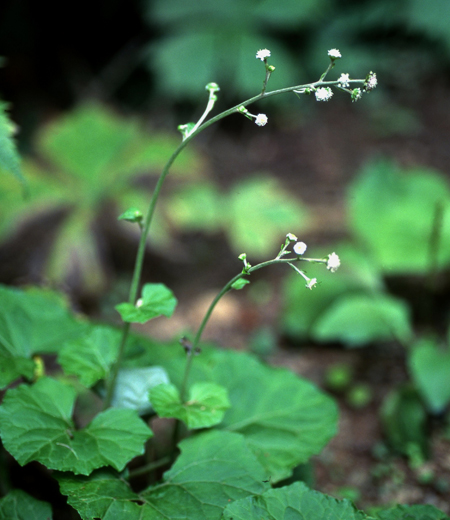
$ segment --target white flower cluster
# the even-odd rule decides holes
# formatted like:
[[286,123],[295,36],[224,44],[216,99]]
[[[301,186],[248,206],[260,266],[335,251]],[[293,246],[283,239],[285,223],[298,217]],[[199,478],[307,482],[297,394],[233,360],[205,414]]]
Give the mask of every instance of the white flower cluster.
[[342,73],[338,80],[339,82],[339,86],[344,88],[348,88],[350,86],[349,81],[349,74],[343,73]]
[[260,49],[262,50],[258,50],[256,54],[256,58],[261,60],[262,61],[263,61],[269,57],[271,56],[271,51],[267,49]]
[[320,87],[322,88],[318,88],[315,92],[315,96],[317,101],[329,101],[333,95],[333,94],[332,90],[328,87]]
[[370,72],[366,79],[365,84],[365,90],[368,91],[372,90],[375,88],[376,88],[378,82],[377,79],[376,74],[372,72]]
[[331,271],[332,272],[334,272],[339,268],[340,264],[340,260],[338,255],[334,252],[328,255],[327,265],[327,269]]
[[332,59],[338,59],[342,57],[342,56],[339,50],[337,49],[332,49],[328,51],[328,56]]

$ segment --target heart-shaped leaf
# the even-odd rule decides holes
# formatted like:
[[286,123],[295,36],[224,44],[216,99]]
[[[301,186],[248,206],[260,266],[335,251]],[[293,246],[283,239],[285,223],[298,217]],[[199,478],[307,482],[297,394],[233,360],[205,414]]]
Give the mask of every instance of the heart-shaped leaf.
[[182,403],[178,389],[172,384],[159,385],[153,388],[150,392],[150,400],[153,407],[160,417],[171,417],[179,419],[185,422],[189,429],[205,428],[213,426],[221,422],[226,411],[230,406],[226,389],[223,387],[214,383],[206,382],[200,382],[195,384],[191,387],[187,402]]
[[119,409],[110,409],[97,415],[87,427],[81,430],[75,430],[71,417],[76,395],[73,388],[53,379],[43,377],[33,386],[22,385],[7,392],[0,408],[0,431],[4,446],[14,457],[22,465],[34,460],[40,462],[49,468],[87,475],[97,468],[109,465],[121,471],[132,458],[143,453],[144,442],[153,434],[133,410]]

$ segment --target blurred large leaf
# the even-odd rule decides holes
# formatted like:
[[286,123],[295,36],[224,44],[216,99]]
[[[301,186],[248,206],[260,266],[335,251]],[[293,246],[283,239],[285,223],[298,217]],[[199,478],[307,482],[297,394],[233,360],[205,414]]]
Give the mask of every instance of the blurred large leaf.
[[299,274],[292,272],[285,279],[283,287],[284,303],[282,318],[282,325],[284,332],[298,340],[303,340],[311,336],[314,324],[333,302],[340,296],[346,293],[352,293],[364,291],[378,291],[383,289],[383,282],[378,270],[365,255],[350,244],[342,243],[326,249],[308,250],[304,256],[310,255],[315,258],[326,258],[328,254],[334,251],[338,254],[341,260],[341,265],[335,273],[326,270],[324,264],[308,264],[300,262],[296,265],[305,271],[310,278],[316,278],[321,283],[312,290],[306,290],[305,281]]
[[[393,162],[383,160],[368,165],[355,180],[350,187],[348,194],[349,216],[349,223],[356,236],[364,245],[383,271],[391,274],[409,272],[423,273],[430,269],[431,264],[430,241],[436,225],[440,238],[436,257],[438,266],[443,267],[450,264],[450,194],[446,181],[434,171],[423,169],[413,169],[401,171]],[[442,222],[435,223],[436,217],[442,209],[443,213]]]
[[224,511],[224,520],[259,520],[267,518],[271,520],[324,520],[364,520],[369,518],[362,512],[357,510],[349,500],[339,500],[308,488],[303,482],[296,482],[289,486],[276,489],[271,489],[258,496],[253,496],[242,499],[231,504]]
[[134,457],[143,453],[145,441],[152,436],[152,432],[137,415],[134,411],[123,409],[110,409],[98,414],[88,426],[81,430],[75,430],[71,417],[76,396],[75,389],[51,378],[42,378],[33,386],[21,385],[16,388],[8,390],[0,408],[0,430],[4,446],[22,466],[35,459],[48,468],[88,475],[96,468],[109,465],[120,471]]
[[407,343],[412,337],[412,331],[409,316],[409,309],[405,303],[388,295],[378,294],[351,294],[342,296],[334,301],[318,319],[315,323],[312,330],[312,337],[320,341],[340,341],[351,347],[359,346],[378,341],[399,341],[403,344]]
[[19,489],[15,489],[8,493],[7,495],[0,499],[0,518],[7,520],[23,520],[27,519],[40,520],[52,520],[52,509],[50,504],[36,499]]
[[439,347],[436,343],[430,340],[422,340],[413,347],[408,359],[409,368],[410,372],[419,392],[430,410],[435,413],[439,413],[443,411],[450,402],[450,352],[447,346],[443,347]]
[[267,476],[247,446],[241,435],[225,432],[211,431],[186,439],[179,444],[181,454],[171,469],[164,474],[164,481],[137,494],[133,492],[124,480],[103,471],[98,472],[87,478],[64,475],[58,476],[61,492],[68,496],[68,501],[79,513],[83,520],[95,518],[126,518],[130,520],[150,519],[155,520],[169,519],[210,520],[219,520],[225,507],[232,501],[263,492],[269,485],[265,482]]
[[173,223],[178,226],[192,230],[215,231],[222,230],[227,234],[232,247],[236,253],[245,253],[258,257],[269,255],[275,251],[280,237],[286,235],[286,229],[293,229],[297,232],[307,229],[308,217],[306,208],[294,197],[281,187],[275,178],[265,175],[257,175],[236,183],[229,193],[220,193],[214,185],[203,182],[189,185],[177,191],[168,201],[168,212]]
[[266,176],[254,176],[235,185],[228,197],[227,211],[228,216],[226,228],[228,232],[233,249],[237,252],[262,257],[276,251],[280,236],[284,236],[287,230],[293,230],[297,233],[306,230],[308,222],[307,212],[301,203],[280,186],[276,179]]
[[2,303],[2,311],[0,315],[0,388],[5,387],[21,375],[31,379],[33,375],[34,362],[31,358],[34,353],[48,353],[57,352],[61,347],[64,341],[83,334],[88,327],[87,323],[75,319],[68,310],[68,305],[61,296],[51,291],[33,288],[26,291],[0,286],[0,299]]
[[[36,152],[40,157],[39,161],[24,161],[24,170],[29,181],[29,198],[24,202],[20,190],[0,176],[0,207],[3,231],[7,231],[11,224],[28,219],[43,211],[66,210],[66,218],[59,223],[54,245],[48,256],[45,277],[58,282],[70,280],[87,291],[95,292],[105,284],[103,260],[105,248],[98,245],[103,237],[99,235],[101,228],[97,222],[106,202],[113,203],[120,208],[136,206],[144,212],[150,199],[150,192],[135,184],[135,178],[144,174],[158,174],[180,143],[180,137],[173,135],[146,132],[140,120],[121,117],[99,104],[90,103],[81,106],[72,112],[50,123],[41,130],[36,139]],[[187,148],[173,164],[172,173],[186,174],[195,179],[203,169],[199,155]],[[152,239],[161,238],[161,232],[152,234]]]
[[410,455],[413,450],[418,448],[424,458],[428,452],[428,439],[426,429],[426,423],[427,415],[423,405],[416,391],[409,386],[401,386],[394,390],[385,398],[380,412],[382,425],[389,444],[398,452],[405,455]]
[[434,40],[438,38],[444,43],[447,48],[447,53],[450,53],[450,30],[447,21],[450,16],[450,4],[445,0],[433,0],[433,2],[425,3],[418,0],[411,0],[405,4],[408,6],[406,11],[410,29],[416,31],[422,31],[427,35],[430,40]]
[[161,0],[146,3],[146,17],[152,25],[156,23],[163,27],[165,36],[149,48],[149,66],[157,73],[155,77],[161,92],[176,97],[189,97],[199,99],[205,85],[211,81],[216,81],[227,94],[254,96],[259,91],[264,72],[263,65],[255,58],[256,50],[266,47],[272,51],[273,62],[278,72],[271,77],[270,87],[274,89],[305,82],[298,59],[294,59],[280,41],[269,34],[269,27],[278,28],[282,25],[298,26],[299,22],[315,19],[321,14],[321,7],[328,4],[328,0],[302,3],[291,2],[283,9],[273,1],[256,3],[252,0],[226,0],[220,3],[212,3],[204,0],[188,4],[181,0],[174,0],[169,4]]
[[20,158],[13,139],[14,127],[13,123],[10,120],[6,112],[7,106],[5,103],[0,102],[0,169],[3,169],[14,175],[21,183],[26,182],[22,174],[20,164]]

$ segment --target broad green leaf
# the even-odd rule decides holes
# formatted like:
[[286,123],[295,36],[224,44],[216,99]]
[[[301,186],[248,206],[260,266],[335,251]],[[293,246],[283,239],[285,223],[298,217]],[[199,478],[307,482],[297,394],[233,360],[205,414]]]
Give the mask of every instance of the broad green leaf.
[[52,520],[52,509],[50,504],[36,499],[19,489],[15,489],[10,492],[4,497],[0,499],[0,518],[7,520]]
[[450,517],[440,510],[431,505],[397,505],[397,506],[384,510],[378,511],[373,515],[376,520],[449,520]]
[[310,489],[303,482],[296,482],[289,486],[276,489],[271,489],[258,496],[248,497],[230,504],[224,511],[224,520],[259,520],[268,518],[274,520],[364,520],[369,518],[362,512],[357,510],[349,500],[339,500]]
[[235,251],[240,253],[244,251],[249,255],[260,257],[270,254],[274,251],[274,246],[286,233],[286,229],[293,229],[297,233],[307,228],[307,210],[290,194],[284,190],[274,178],[263,176],[257,176],[238,183],[233,188],[229,195],[227,207],[228,211],[226,228],[232,246]]
[[118,408],[127,408],[135,410],[140,414],[145,414],[153,411],[152,403],[149,400],[149,390],[158,385],[168,383],[169,379],[166,371],[162,367],[156,366],[147,367],[125,368],[119,370],[111,406]]
[[242,433],[245,437],[249,446],[256,455],[259,461],[271,476],[273,483],[289,476],[295,466],[305,462],[313,455],[319,453],[336,432],[337,424],[337,409],[333,400],[321,392],[311,383],[298,377],[288,370],[272,368],[260,363],[250,356],[233,352],[217,352],[207,363],[213,380],[228,389],[231,405],[220,427],[227,430]]
[[95,473],[89,478],[58,475],[61,492],[68,497],[68,503],[78,511],[83,520],[95,518],[127,518],[127,520],[219,520],[225,507],[232,501],[263,492],[269,486],[265,481],[267,476],[248,448],[242,436],[227,432],[209,431],[182,441],[179,446],[181,453],[174,465],[164,476],[164,481],[137,494],[133,493],[125,481],[103,471]]
[[150,400],[153,407],[160,417],[170,417],[182,420],[190,429],[209,428],[221,422],[226,411],[230,406],[226,389],[219,385],[207,382],[200,382],[195,384],[190,388],[188,400],[182,404],[178,389],[173,384],[164,384],[154,387],[150,392]]
[[282,317],[282,326],[285,333],[299,340],[310,338],[313,325],[335,300],[343,294],[364,290],[378,291],[383,289],[383,284],[381,276],[375,268],[368,260],[367,255],[360,252],[354,246],[347,243],[341,243],[326,249],[320,249],[311,251],[307,250],[306,256],[310,255],[316,258],[326,258],[328,254],[334,251],[338,254],[341,260],[341,265],[335,273],[326,270],[324,264],[307,264],[299,262],[295,265],[304,270],[310,278],[316,278],[321,283],[311,291],[305,288],[305,281],[298,273],[292,272],[285,278],[283,286],[284,306]]
[[167,288],[164,284],[147,284],[143,286],[142,297],[135,305],[128,303],[122,303],[115,306],[116,310],[118,311],[125,322],[138,323],[145,323],[151,319],[155,318],[161,315],[168,317],[172,315],[176,307],[177,301],[171,290]]
[[75,339],[65,342],[58,356],[58,361],[66,374],[78,376],[81,383],[88,388],[92,386],[98,381],[107,377],[111,366],[117,357],[121,335],[120,331],[108,327],[100,326],[96,326],[86,334]]
[[[351,228],[383,271],[390,274],[403,272],[418,273],[428,272],[434,261],[432,255],[436,255],[437,265],[442,268],[450,264],[450,191],[444,177],[431,170],[417,168],[402,171],[392,162],[384,160],[369,164],[355,180],[348,191],[349,221]],[[430,251],[430,239],[436,232],[440,235],[436,250]]]
[[42,378],[33,386],[22,385],[7,392],[0,408],[0,430],[4,446],[22,466],[35,459],[50,469],[54,469],[87,475],[97,468],[109,465],[120,471],[134,457],[143,453],[144,443],[153,433],[139,418],[134,411],[122,409],[110,409],[97,415],[87,427],[81,430],[75,430],[71,417],[76,396],[75,389],[51,378]]
[[52,353],[58,351],[65,340],[81,335],[89,325],[78,320],[69,312],[67,304],[61,296],[51,291],[33,288],[24,291],[9,287],[0,286],[0,299],[2,303],[2,311],[0,315],[0,388],[5,387],[19,376],[32,377],[34,364],[31,358],[35,353]]
[[18,154],[14,140],[13,141],[14,125],[10,120],[6,113],[7,105],[0,101],[0,168],[12,173],[21,183],[25,183],[25,179],[21,171],[19,154]]
[[425,430],[427,415],[423,405],[416,391],[408,386],[402,386],[390,392],[384,401],[380,412],[383,427],[389,443],[395,450],[402,454],[407,455],[411,455],[411,449],[419,448],[422,456],[426,458],[428,451],[428,439]]
[[420,394],[423,398],[428,408],[434,413],[439,413],[443,411],[450,401],[450,352],[447,346],[441,348],[430,340],[423,340],[414,346],[408,358],[409,370]]
[[[246,437],[248,444],[271,476],[272,481],[280,480],[290,475],[294,467],[308,460],[313,455],[319,453],[336,432],[337,424],[337,409],[334,401],[319,390],[311,383],[300,378],[289,371],[264,365],[251,355],[231,351],[221,351],[203,346],[201,354],[196,357],[192,365],[189,382],[193,384],[197,382],[208,381],[221,385],[227,389],[231,406],[218,428],[241,433]],[[180,387],[186,361],[184,352],[179,345],[158,345],[151,341],[146,349],[145,339],[141,339],[143,352],[132,360],[128,360],[128,366],[138,366],[142,364],[161,365],[165,367],[173,384]]]
[[409,310],[405,303],[388,295],[378,294],[351,294],[342,296],[335,301],[327,309],[317,320],[312,329],[312,338],[321,341],[340,341],[351,347],[355,347],[377,341],[397,340],[403,343],[408,342],[412,337],[409,315]]

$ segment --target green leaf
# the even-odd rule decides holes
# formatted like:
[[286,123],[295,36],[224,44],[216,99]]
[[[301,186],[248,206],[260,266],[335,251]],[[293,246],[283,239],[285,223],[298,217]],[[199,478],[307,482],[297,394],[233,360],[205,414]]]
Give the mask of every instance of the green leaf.
[[164,284],[147,284],[143,286],[142,297],[135,306],[130,303],[124,303],[116,305],[115,308],[121,315],[123,321],[133,323],[145,323],[151,319],[155,318],[161,315],[168,317],[172,315],[177,304],[177,301],[171,290],[167,288]]
[[439,413],[443,411],[450,402],[450,352],[447,346],[443,349],[430,340],[423,340],[414,346],[409,356],[408,360],[409,370],[416,385],[428,408],[434,413]]
[[50,504],[36,499],[21,490],[17,489],[13,490],[4,497],[0,499],[0,518],[7,520],[23,520],[27,519],[40,520],[51,520],[52,516],[52,509]]
[[236,290],[240,290],[244,288],[245,286],[246,285],[250,283],[250,281],[244,278],[241,278],[232,284],[232,288]]
[[0,102],[0,168],[1,168],[13,174],[21,183],[25,184],[25,179],[21,171],[20,164],[20,158],[13,139],[14,127],[13,123],[10,120],[6,112],[7,104]]
[[32,379],[34,363],[31,358],[34,353],[50,353],[57,352],[65,340],[82,334],[87,329],[88,324],[75,319],[68,309],[66,301],[59,295],[51,291],[33,288],[24,291],[9,287],[0,286],[0,299],[2,303],[2,313],[0,313],[0,388],[5,387],[21,375]]
[[143,444],[152,434],[151,430],[143,423],[133,411],[122,409],[110,409],[97,415],[87,427],[81,430],[75,430],[71,417],[76,395],[73,388],[51,378],[42,378],[33,386],[22,385],[7,392],[0,408],[0,430],[5,448],[16,458],[20,465],[24,465],[31,461],[36,460],[50,469],[54,469],[87,475],[95,469],[109,464],[119,471],[134,457],[143,453]]
[[225,227],[234,250],[240,252],[245,251],[250,255],[262,257],[271,254],[280,237],[285,235],[285,229],[293,229],[298,232],[306,229],[307,213],[306,209],[286,191],[282,189],[278,182],[273,178],[265,176],[258,176],[240,182],[234,186],[232,191],[229,195],[227,223]]
[[[369,164],[353,183],[348,192],[350,225],[356,236],[365,246],[383,271],[392,274],[405,272],[416,273],[427,273],[433,263],[432,255],[436,254],[438,267],[448,266],[450,262],[450,194],[448,186],[444,178],[431,170],[417,168],[402,171],[392,162],[384,160]],[[440,237],[437,251],[430,252],[430,239],[436,226]],[[440,210],[444,211],[442,221],[436,222],[436,217]]]
[[273,520],[324,520],[364,520],[369,518],[362,512],[357,510],[349,500],[339,500],[310,489],[303,482],[296,482],[290,486],[269,490],[259,496],[248,497],[230,504],[224,511],[224,520],[259,520],[269,518]]
[[312,329],[312,338],[321,341],[340,341],[351,347],[355,347],[377,341],[397,340],[401,342],[408,342],[412,336],[409,315],[409,309],[404,302],[390,296],[379,294],[375,295],[369,294],[348,294],[340,297],[319,317]]
[[164,481],[137,494],[133,493],[125,481],[102,471],[98,472],[87,478],[58,475],[61,492],[68,497],[69,504],[76,509],[84,520],[95,518],[127,518],[127,520],[220,520],[223,510],[230,502],[250,495],[262,493],[268,486],[265,473],[250,451],[241,435],[225,432],[209,431],[182,441],[179,446],[182,453],[173,466],[164,476]]
[[182,403],[178,390],[173,384],[164,384],[154,387],[150,392],[150,400],[155,410],[160,417],[172,417],[182,420],[190,429],[209,428],[221,422],[226,411],[230,406],[226,389],[219,385],[212,383],[202,383],[200,382],[195,384],[190,388],[188,402]]
[[449,520],[450,517],[432,505],[397,505],[397,506],[384,510],[378,511],[373,515],[376,520]]
[[[320,391],[311,383],[300,378],[289,371],[264,365],[253,356],[241,353],[214,349],[203,346],[201,354],[195,358],[190,374],[190,383],[208,381],[219,384],[227,389],[231,406],[218,428],[241,433],[246,437],[249,446],[270,475],[273,482],[290,475],[294,467],[306,461],[315,454],[319,453],[336,432],[337,426],[337,407],[333,400]],[[145,339],[141,338],[141,354],[136,356],[128,361],[128,366],[141,366],[142,364],[161,365],[165,367],[172,383],[180,387],[184,373],[185,355],[179,345],[158,345]]]
[[124,368],[119,370],[111,406],[118,408],[127,408],[135,410],[140,414],[145,414],[153,411],[152,403],[149,400],[149,390],[156,386],[170,382],[167,373],[163,367],[155,366],[150,367],[134,368]]
[[88,388],[92,386],[101,379],[105,379],[109,374],[110,368],[117,357],[121,335],[120,331],[115,329],[103,326],[97,326],[86,334],[78,338],[65,342],[58,356],[58,361],[66,374],[78,376],[82,384]]
[[428,439],[425,430],[427,415],[423,405],[416,391],[408,386],[402,386],[391,392],[384,400],[380,413],[383,427],[389,443],[395,450],[404,455],[409,455],[411,451],[411,447],[418,447],[423,457],[426,458],[428,451]]

